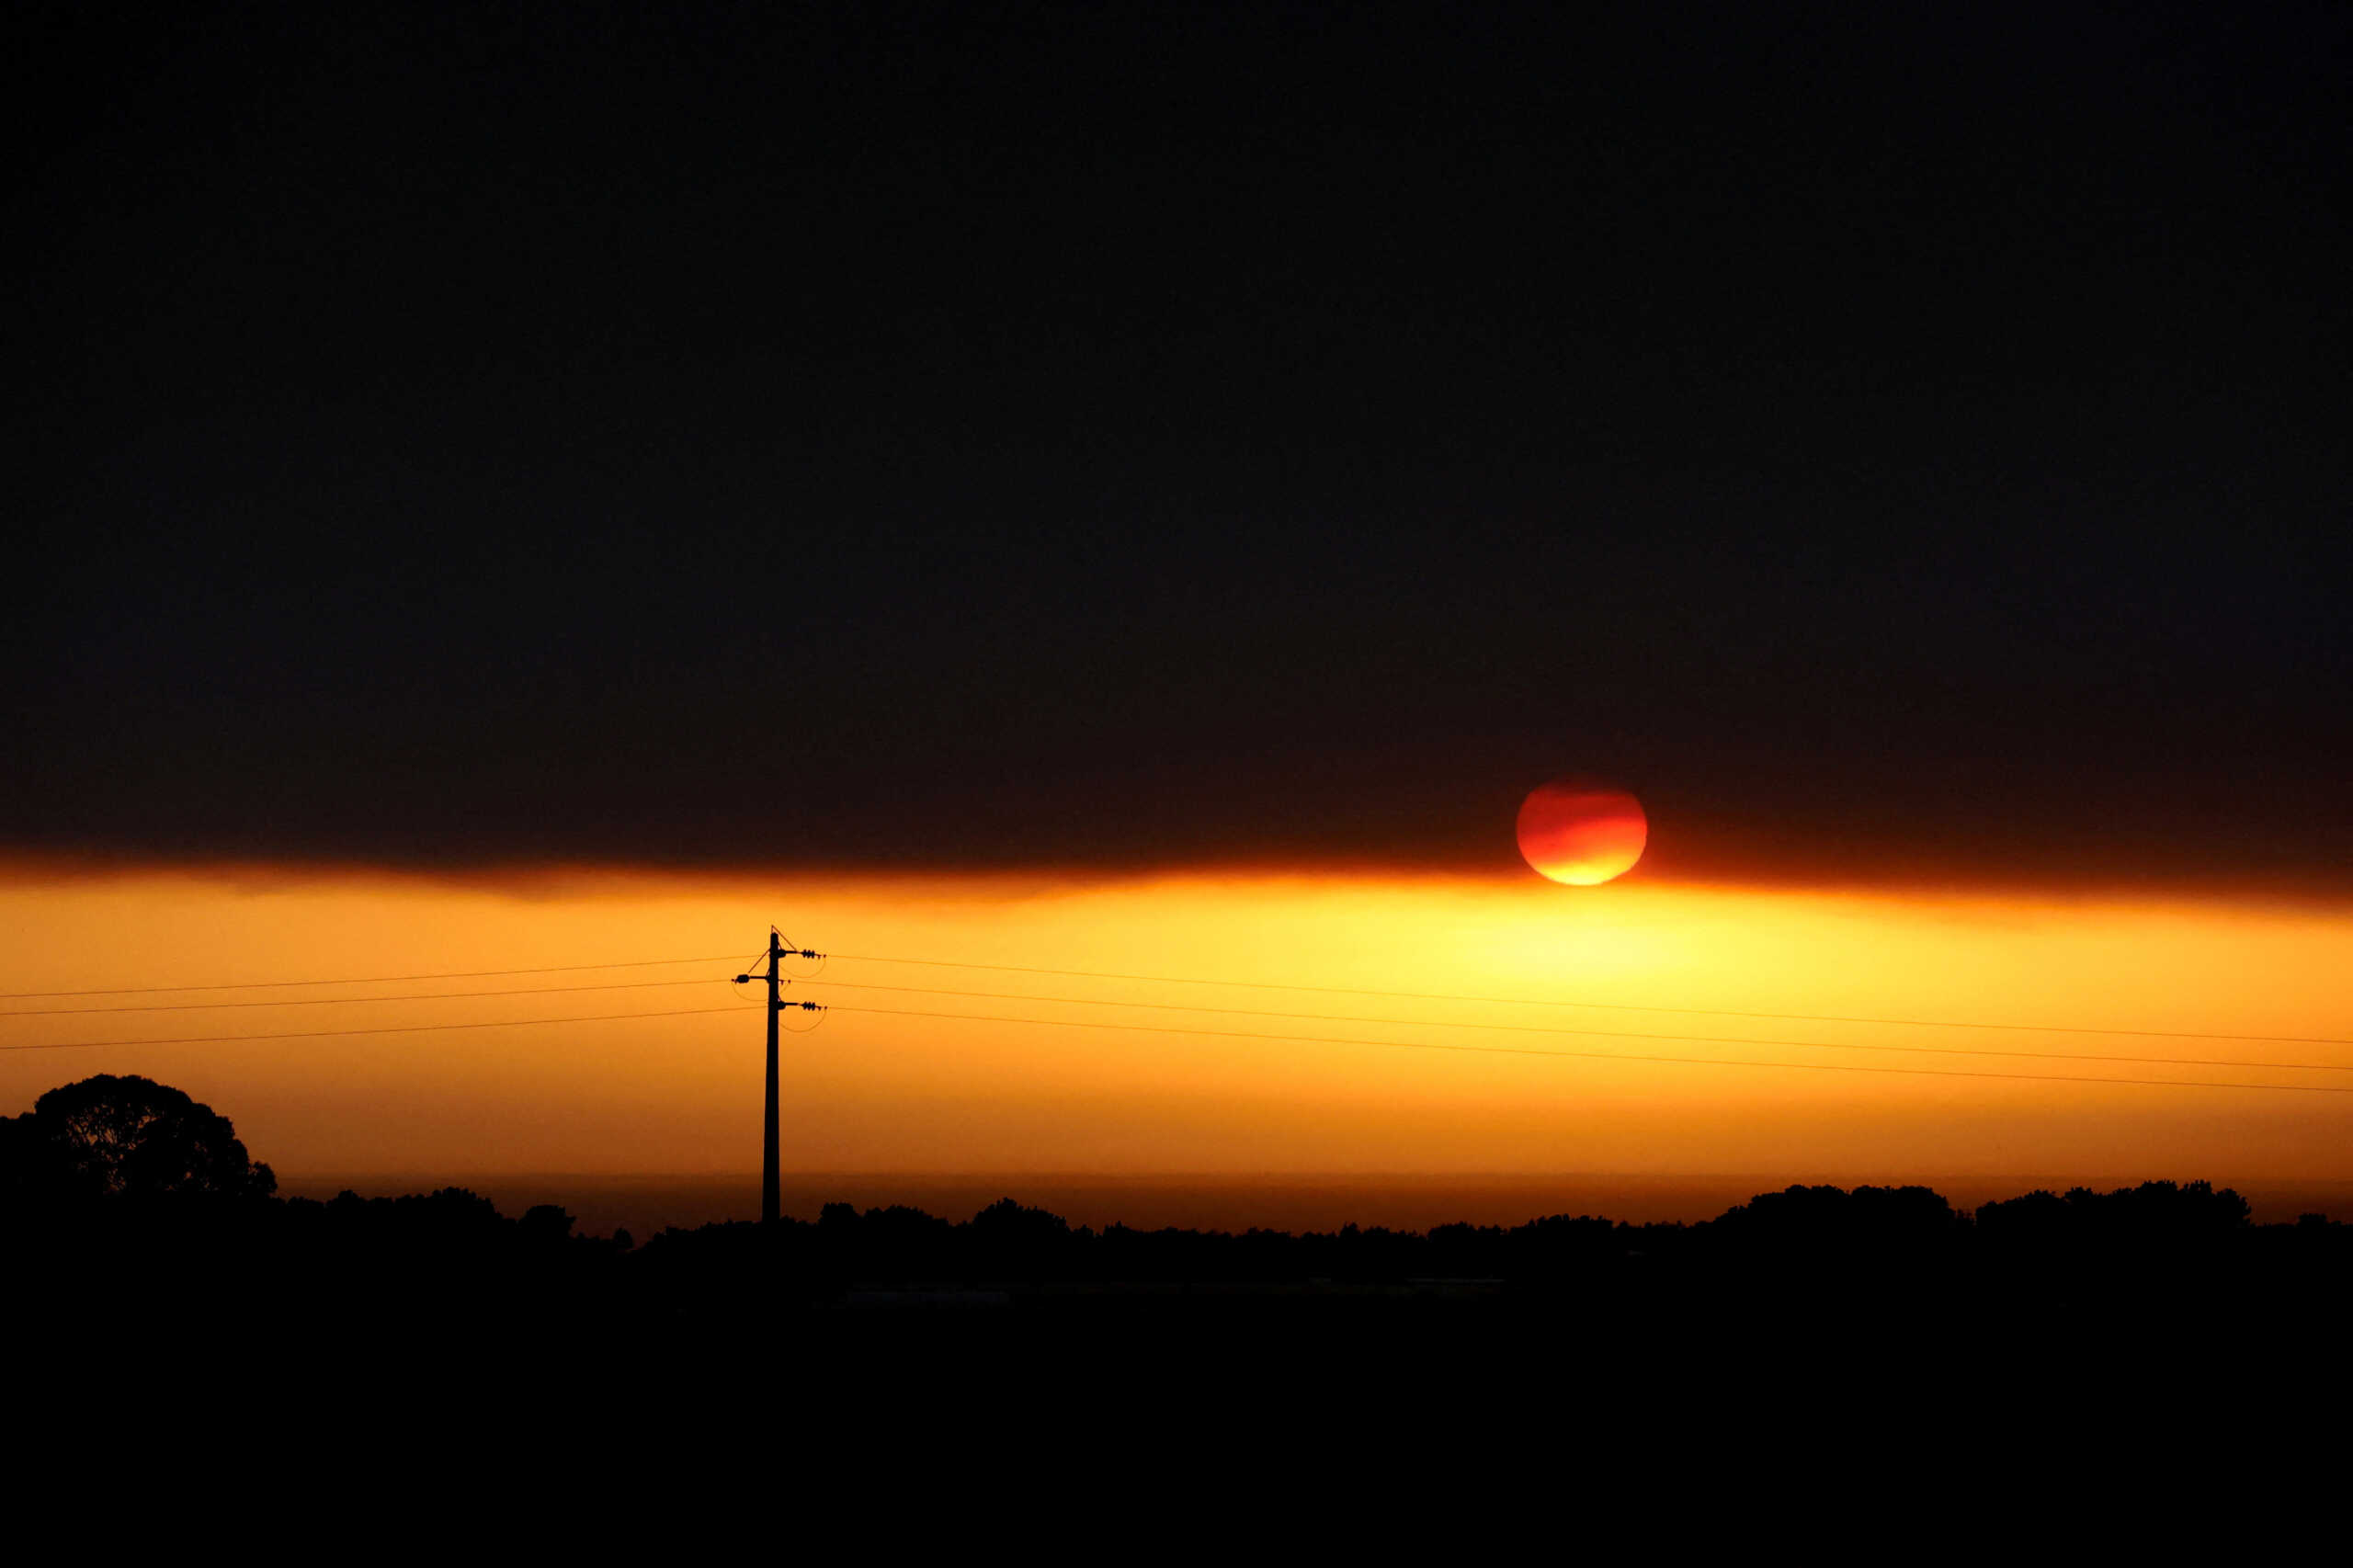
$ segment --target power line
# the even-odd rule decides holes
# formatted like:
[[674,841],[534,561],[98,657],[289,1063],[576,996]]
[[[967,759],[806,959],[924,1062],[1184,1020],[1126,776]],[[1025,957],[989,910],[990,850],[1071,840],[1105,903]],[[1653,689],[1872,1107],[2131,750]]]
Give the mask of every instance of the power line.
[[0,1018],[143,1012],[365,1004],[529,995],[728,983],[728,977],[707,977],[689,980],[679,980],[351,997],[274,999],[178,1004],[142,1004],[114,1006],[28,1009],[0,1011]]
[[827,981],[825,986],[917,994],[1163,1010],[1300,1020],[1382,1024],[1399,1027],[1483,1029],[1556,1035],[1815,1049],[1928,1053],[1949,1055],[2276,1070],[2353,1072],[2353,1064],[2259,1062],[2055,1051],[2003,1051],[1998,1049],[1726,1037],[1535,1026],[1438,1019],[1418,1019],[1311,1013],[917,987]]
[[1619,1062],[1940,1076],[2033,1082],[2353,1094],[2353,1086],[2268,1084],[2055,1074],[2037,1074],[1837,1063],[1740,1061],[1662,1055],[1454,1044],[1165,1027],[1092,1020],[1058,1020],[836,1006],[829,1011],[884,1016],[1084,1028],[1101,1028],[1160,1034],[1275,1040]]
[[[1127,1024],[1102,1020],[1069,1020],[838,1006],[824,1010],[880,1016],[1142,1032],[1155,1034],[1654,1063],[1926,1075],[2016,1081],[2352,1094],[2353,1087],[2059,1074],[2040,1074],[1832,1063],[1743,1061],[1611,1051],[1585,1051]],[[242,1034],[0,1045],[0,1051],[48,1051],[336,1038],[737,1014],[744,1008],[730,1005],[713,1007],[502,1020]],[[1826,1042],[1764,1040],[1682,1035],[1622,1035],[1627,1038],[1744,1045],[1813,1047]],[[1334,1016],[1267,1014],[1272,1017],[1329,1017],[1332,1021],[1399,1022]],[[1560,1030],[1548,1032],[1607,1034],[1612,1031]],[[2201,1065],[2263,1066],[2258,1063],[2198,1063]]]
[[[1754,1017],[1758,1019],[2044,1033],[2097,1034],[2120,1037],[2353,1046],[2353,1037],[2299,1037],[2203,1031],[2179,1031],[1779,1012],[1413,992],[951,961],[875,955],[829,955],[860,961],[1069,977],[1494,1005],[1643,1012],[1686,1016]],[[465,971],[442,971],[361,977],[14,993],[0,993],[0,1000],[379,983],[422,980],[498,977],[706,962],[736,962],[735,955],[707,955],[702,957]],[[307,1005],[290,1001],[61,1009],[27,1009],[0,1013],[0,1017],[58,1016],[79,1012],[194,1010],[198,1007]],[[319,1000],[336,1003],[446,999],[439,996],[331,998]],[[608,986],[530,988],[549,992],[630,988],[620,984]],[[525,994],[516,992],[451,993],[446,996]],[[2070,1059],[2134,1061],[2140,1058],[2084,1056]],[[1321,1017],[1328,1016],[1267,1013],[1263,1016]],[[932,994],[985,995],[996,994],[942,991]],[[2053,1055],[2062,1053],[2005,1053],[1988,1051],[1984,1054]],[[1261,1009],[1191,1009],[1261,1013]],[[1597,1030],[1559,1030],[1564,1033],[1610,1033]],[[1085,1003],[1096,999],[1037,998]],[[653,982],[641,984],[660,985],[682,983]],[[1469,1027],[1506,1028],[1498,1025],[1465,1025]],[[1139,1006],[1173,1005],[1133,1003]],[[2153,1062],[2184,1059],[2149,1058]]]
[[111,988],[0,994],[0,1000],[19,1000],[65,996],[137,994],[198,991],[376,983],[440,979],[496,977],[529,974],[573,972],[635,967],[654,967],[689,963],[737,961],[732,954],[699,957],[469,971],[445,971],[366,977]]
[[1398,991],[1060,969],[835,953],[829,956],[851,960],[1070,977],[1390,997],[1399,999],[1748,1017],[1781,1021],[1825,1022],[2052,1033],[2097,1034],[2125,1037],[2353,1046],[2353,1037],[2291,1037],[2207,1031],[2175,1031],[2060,1025],[1981,1022],[1686,1007]]
[[93,1049],[97,1048],[221,1043],[280,1040],[314,1039],[578,1023],[639,1018],[665,1018],[690,1016],[741,1013],[739,1005],[676,1010],[470,1022],[213,1036],[0,1045],[0,1051],[12,1051]]

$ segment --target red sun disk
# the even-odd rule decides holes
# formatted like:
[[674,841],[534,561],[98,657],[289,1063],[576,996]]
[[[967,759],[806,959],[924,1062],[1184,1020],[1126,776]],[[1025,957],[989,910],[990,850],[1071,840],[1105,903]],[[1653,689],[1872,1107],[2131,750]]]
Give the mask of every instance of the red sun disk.
[[1620,876],[1640,859],[1647,842],[1647,818],[1640,803],[1631,793],[1598,781],[1573,777],[1551,781],[1529,793],[1517,819],[1520,852],[1533,869],[1552,881],[1574,886],[1597,885]]

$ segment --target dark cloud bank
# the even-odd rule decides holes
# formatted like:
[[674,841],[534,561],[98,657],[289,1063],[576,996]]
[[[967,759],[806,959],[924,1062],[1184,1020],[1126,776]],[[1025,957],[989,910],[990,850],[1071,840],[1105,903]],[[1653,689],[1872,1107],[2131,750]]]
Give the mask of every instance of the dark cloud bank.
[[1658,869],[1687,874],[2353,886],[2347,634],[2345,13],[2221,17],[2199,7],[1762,20],[1749,8],[1663,10],[1611,33],[1575,13],[1245,9],[1142,16],[1017,6],[958,18],[884,9],[779,18],[522,7],[421,22],[400,11],[177,13],[150,24],[34,12],[17,50],[51,103],[8,196],[22,536],[9,562],[0,838],[18,852],[383,860],[430,867],[571,857],[689,864],[1139,868],[1208,861],[1506,868],[1519,791],[1570,768],[1617,776],[1652,806]]

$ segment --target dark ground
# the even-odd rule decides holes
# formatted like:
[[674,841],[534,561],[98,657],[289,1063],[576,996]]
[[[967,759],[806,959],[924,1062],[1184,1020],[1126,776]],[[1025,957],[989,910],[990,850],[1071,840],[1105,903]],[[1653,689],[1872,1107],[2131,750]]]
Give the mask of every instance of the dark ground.
[[2333,1223],[2254,1226],[2231,1193],[2155,1184],[2134,1190],[2026,1198],[1962,1218],[1926,1189],[1792,1189],[1690,1227],[1563,1218],[1518,1228],[1320,1234],[1088,1232],[1007,1203],[957,1225],[913,1211],[830,1210],[819,1222],[669,1231],[634,1248],[573,1235],[556,1210],[507,1219],[470,1195],[222,1205],[118,1204],[104,1213],[10,1217],[0,1328],[19,1426],[75,1436],[40,1460],[138,1483],[114,1505],[139,1517],[158,1477],[211,1476],[187,1506],[249,1497],[261,1530],[405,1532],[476,1529],[490,1510],[528,1540],[661,1551],[749,1529],[886,1549],[1167,1552],[1424,1552],[1541,1532],[1593,1549],[1761,1550],[1772,1542],[1937,1556],[1977,1538],[2107,1549],[2154,1530],[2180,1550],[2248,1548],[2332,1493],[2345,1380],[2340,1346],[2353,1229]]

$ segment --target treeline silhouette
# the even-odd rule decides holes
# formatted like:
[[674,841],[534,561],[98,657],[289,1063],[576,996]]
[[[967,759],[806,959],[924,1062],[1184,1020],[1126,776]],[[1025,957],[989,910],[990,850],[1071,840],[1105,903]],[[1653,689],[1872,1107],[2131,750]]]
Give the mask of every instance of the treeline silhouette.
[[2239,1194],[2201,1182],[2027,1194],[1962,1213],[1926,1187],[1801,1187],[1762,1194],[1709,1221],[1633,1224],[1589,1216],[1547,1215],[1514,1226],[1448,1224],[1422,1233],[1349,1225],[1330,1233],[1091,1228],[1006,1198],[959,1223],[913,1208],[826,1205],[816,1220],[668,1229],[646,1242],[576,1235],[572,1216],[551,1205],[512,1218],[460,1188],[398,1198],[283,1199],[223,1116],[144,1078],[101,1075],[50,1092],[28,1114],[0,1122],[0,1233],[16,1265],[11,1311],[58,1324],[119,1324],[164,1315],[223,1323],[377,1324],[459,1334],[474,1326],[704,1323],[795,1309],[1020,1306],[1035,1313],[1151,1309],[1199,1314],[1316,1306],[1346,1312],[1415,1303],[1450,1311],[1470,1302],[1652,1324],[1859,1304],[1933,1316],[1995,1311],[2126,1312],[2142,1307],[2335,1311],[2353,1276],[2353,1228],[2311,1214],[2291,1224],[2256,1224]]

